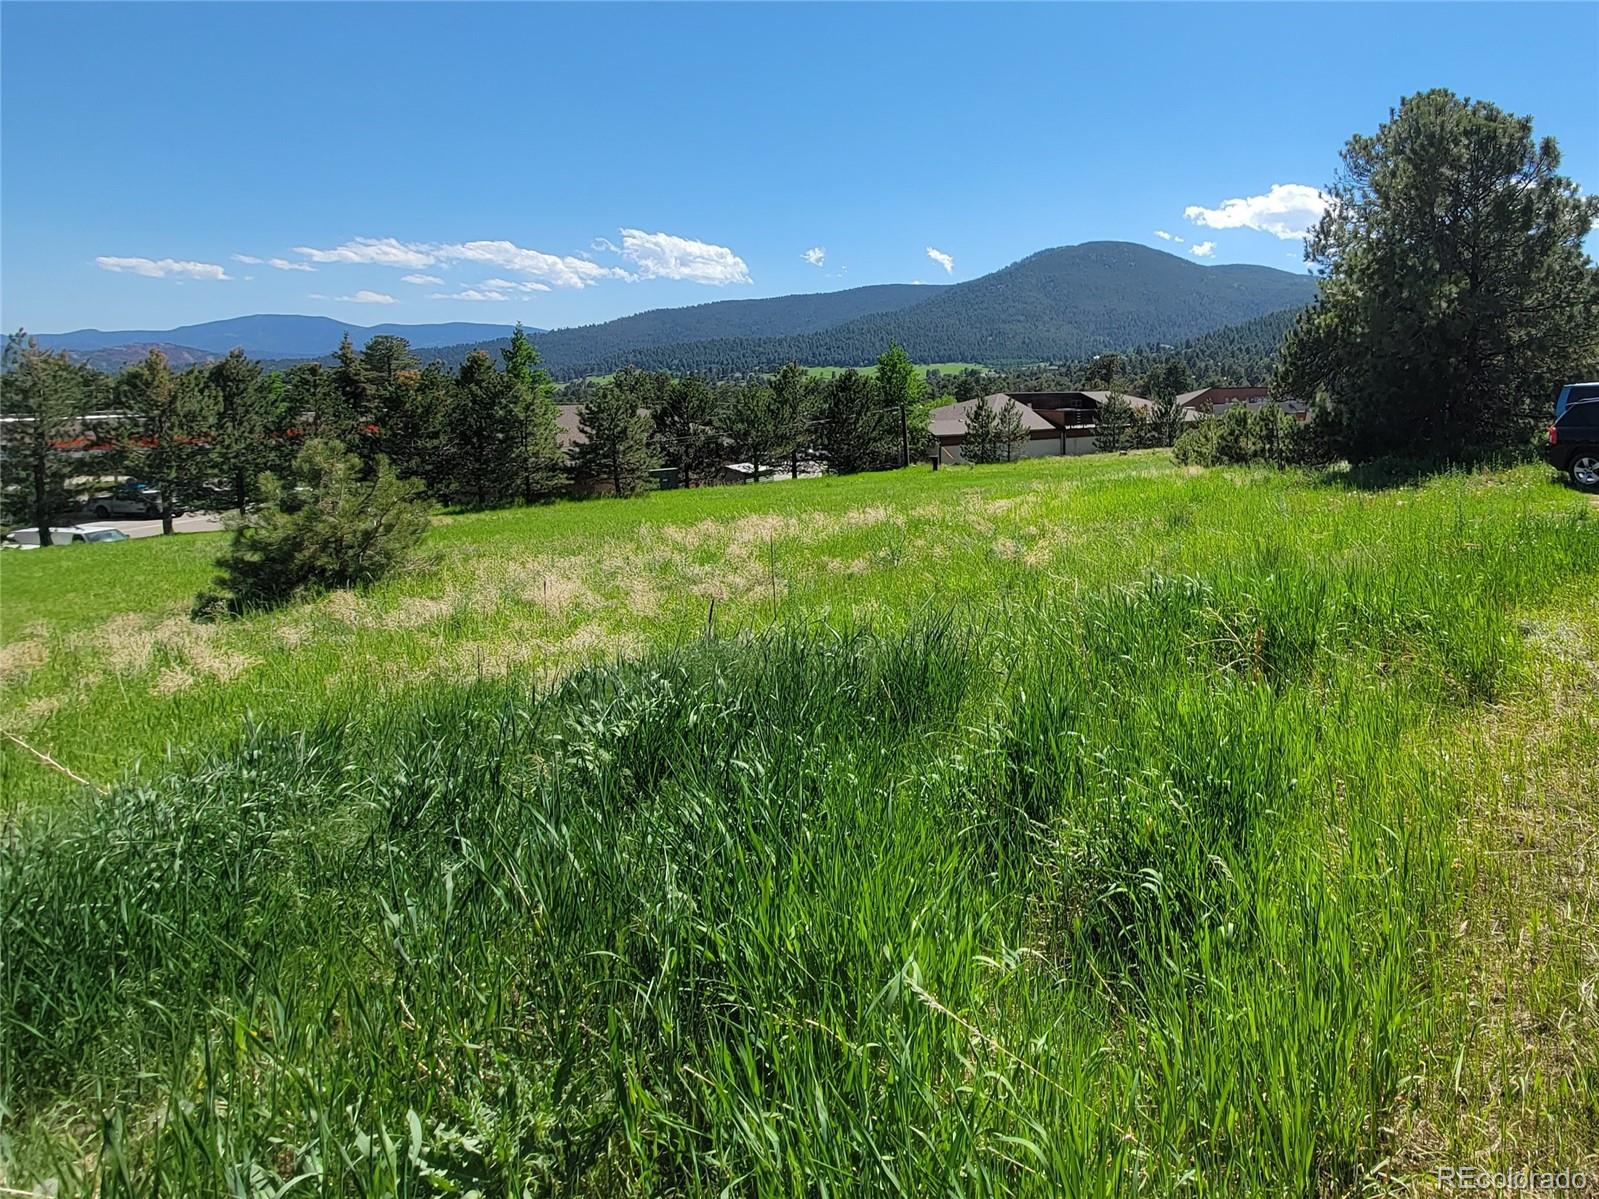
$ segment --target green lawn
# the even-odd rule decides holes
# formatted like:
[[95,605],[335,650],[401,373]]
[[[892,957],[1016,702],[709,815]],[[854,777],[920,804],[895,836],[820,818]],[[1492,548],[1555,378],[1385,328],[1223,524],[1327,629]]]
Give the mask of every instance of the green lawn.
[[1598,901],[1584,850],[1599,833],[1590,781],[1599,773],[1599,504],[1531,466],[1366,489],[1344,474],[1182,469],[1155,452],[691,491],[439,519],[414,570],[381,585],[214,627],[185,618],[221,538],[200,536],[8,555],[0,563],[5,730],[110,791],[79,789],[9,740],[0,750],[9,825],[0,853],[0,1185],[88,1194],[333,1193],[386,1194],[1352,1194],[1402,1188],[1442,1164],[1599,1166],[1599,1021],[1591,997]]

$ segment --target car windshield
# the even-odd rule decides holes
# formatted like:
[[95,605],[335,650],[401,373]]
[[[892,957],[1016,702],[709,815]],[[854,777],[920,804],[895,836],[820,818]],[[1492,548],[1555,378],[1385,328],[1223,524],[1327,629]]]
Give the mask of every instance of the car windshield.
[[117,529],[92,530],[84,535],[84,540],[91,542],[111,542],[129,539],[127,534]]

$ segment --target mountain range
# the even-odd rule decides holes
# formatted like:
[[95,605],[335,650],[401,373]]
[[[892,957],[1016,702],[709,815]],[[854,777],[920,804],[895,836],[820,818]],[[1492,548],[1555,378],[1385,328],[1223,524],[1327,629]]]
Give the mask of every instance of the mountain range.
[[[765,370],[791,360],[813,365],[862,365],[895,341],[919,362],[964,361],[995,365],[1076,359],[1108,350],[1178,342],[1308,303],[1318,284],[1310,275],[1251,265],[1209,265],[1134,243],[1094,242],[1046,250],[974,280],[943,286],[892,284],[763,299],[727,300],[682,308],[652,310],[599,324],[540,332],[535,341],[546,366],[558,378],[607,373],[630,363],[651,369],[723,372]],[[352,326],[321,317],[251,316],[164,331],[80,332],[39,337],[41,344],[85,358],[114,359],[121,351],[146,350],[151,343],[212,355],[240,345],[253,356],[278,362],[328,357],[346,331],[359,343],[382,332],[405,336],[427,359],[456,364],[473,348],[497,349],[510,335],[507,326],[467,324]]]

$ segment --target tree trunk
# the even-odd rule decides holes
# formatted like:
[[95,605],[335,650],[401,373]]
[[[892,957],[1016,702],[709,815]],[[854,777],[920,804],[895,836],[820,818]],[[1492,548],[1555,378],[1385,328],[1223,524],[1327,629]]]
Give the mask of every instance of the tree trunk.
[[36,444],[33,467],[35,521],[41,549],[53,545],[50,533],[47,476],[45,454],[47,452],[45,444]]

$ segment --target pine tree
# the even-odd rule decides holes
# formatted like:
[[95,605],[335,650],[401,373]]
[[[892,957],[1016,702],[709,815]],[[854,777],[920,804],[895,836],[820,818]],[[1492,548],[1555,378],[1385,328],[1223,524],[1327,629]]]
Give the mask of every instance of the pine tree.
[[601,387],[592,399],[583,406],[579,428],[584,438],[574,455],[578,469],[589,476],[607,482],[617,496],[631,496],[646,489],[658,461],[651,441],[652,421],[647,411],[641,410],[633,392],[619,387],[614,382]]
[[1112,390],[1098,408],[1096,423],[1095,445],[1100,451],[1117,452],[1129,448],[1133,427],[1133,410],[1119,390]]
[[74,472],[71,450],[74,443],[87,434],[82,418],[87,415],[94,390],[93,373],[74,365],[65,354],[51,354],[42,350],[20,330],[6,341],[0,386],[0,413],[9,418],[0,424],[0,450],[5,462],[5,484],[0,492],[6,521],[31,521],[38,530],[40,546],[51,546],[50,527],[55,514],[71,506],[74,500],[66,484]]
[[255,496],[258,475],[279,467],[283,450],[284,404],[282,393],[275,381],[263,377],[260,364],[249,359],[238,347],[209,367],[209,382],[216,394],[218,406],[215,432],[211,442],[211,471],[228,481],[234,508],[242,514]]
[[1021,456],[1025,444],[1030,436],[1025,424],[1021,409],[1014,399],[1007,398],[997,414],[995,426],[995,441],[1002,451],[1004,460],[1010,462]]
[[482,349],[470,351],[457,374],[447,421],[451,488],[457,500],[482,508],[512,495],[516,479],[518,442],[516,420],[519,391],[513,379],[495,369],[494,360]]
[[172,535],[175,509],[181,495],[198,493],[205,481],[220,403],[205,367],[193,367],[174,376],[163,352],[153,348],[145,359],[126,368],[115,383],[116,401],[134,422],[125,435],[124,452],[130,472],[155,485],[161,494],[162,534]]
[[663,396],[651,409],[654,431],[661,459],[677,467],[679,485],[687,487],[707,481],[725,459],[722,434],[717,425],[718,411],[717,397],[705,379],[697,375],[690,375],[670,383]]
[[371,438],[372,407],[363,364],[346,331],[335,356],[336,361],[331,373],[332,389],[326,411],[321,415],[319,435],[332,438],[361,455]]
[[857,371],[848,368],[830,380],[822,394],[820,410],[816,420],[816,447],[825,457],[829,474],[847,474],[878,468],[891,458],[900,430],[888,420],[890,415],[880,404],[873,383]]
[[1352,136],[1342,154],[1343,171],[1306,253],[1322,274],[1320,297],[1302,316],[1283,344],[1273,394],[1328,403],[1346,453],[1357,460],[1393,453],[1450,457],[1523,441],[1548,410],[1557,383],[1590,376],[1599,365],[1599,273],[1583,247],[1599,217],[1599,197],[1583,196],[1575,182],[1559,173],[1560,153],[1552,137],[1535,142],[1531,120],[1439,89],[1407,97],[1372,136]]
[[998,461],[1000,456],[1000,444],[998,426],[998,414],[985,398],[973,401],[965,416],[965,439],[961,448],[964,461],[973,464],[985,464]]
[[566,483],[566,457],[559,444],[558,415],[552,396],[552,385],[548,374],[540,365],[539,354],[519,321],[515,327],[510,344],[501,351],[506,374],[517,391],[512,409],[515,470],[521,497],[527,503],[557,493]]
[[263,478],[263,504],[249,514],[235,530],[231,546],[219,559],[218,593],[203,593],[195,600],[196,617],[270,606],[325,588],[364,585],[380,579],[405,561],[430,524],[420,500],[421,483],[399,478],[381,455],[369,467],[334,442],[311,439],[296,456],[286,483],[269,474]]

